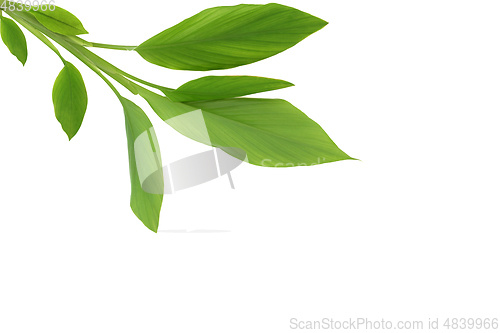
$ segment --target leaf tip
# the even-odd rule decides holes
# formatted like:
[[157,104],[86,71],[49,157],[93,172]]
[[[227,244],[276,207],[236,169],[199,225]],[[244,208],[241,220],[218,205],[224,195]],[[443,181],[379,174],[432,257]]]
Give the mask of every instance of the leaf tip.
[[322,19],[318,18],[320,27],[319,28],[318,30],[321,30],[322,29],[330,23]]
[[76,132],[74,133],[68,130],[63,127],[63,131],[64,131],[68,138],[68,141],[70,141],[75,137],[76,133]]
[[361,161],[360,159],[352,157],[344,152],[343,152],[345,156],[338,160],[338,161],[347,160]]
[[146,223],[142,220],[141,220],[146,227],[151,231],[155,233],[159,232],[158,231],[159,223],[158,224],[159,220],[157,223],[153,223],[152,225],[148,223]]

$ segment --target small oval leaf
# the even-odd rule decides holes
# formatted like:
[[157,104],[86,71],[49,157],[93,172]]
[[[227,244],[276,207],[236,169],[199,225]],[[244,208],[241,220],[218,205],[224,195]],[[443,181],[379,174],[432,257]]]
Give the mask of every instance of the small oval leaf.
[[178,102],[209,100],[221,99],[235,97],[244,96],[261,92],[275,90],[293,86],[293,84],[289,82],[281,80],[262,77],[250,76],[207,76],[194,80],[190,81],[184,84],[177,89],[172,91],[164,91],[165,95],[173,101]]
[[24,66],[27,60],[27,45],[26,40],[24,34],[17,24],[12,20],[8,18],[1,16],[0,19],[0,23],[1,37],[3,41],[10,51]]
[[173,69],[202,71],[231,68],[255,62],[277,54],[293,46],[311,34],[325,26],[327,22],[309,14],[288,6],[273,3],[264,5],[251,5],[247,4],[209,8],[156,35],[138,46],[135,50],[146,60],[157,65]]
[[79,19],[71,13],[62,8],[56,6],[54,11],[48,10],[43,11],[39,8],[36,12],[33,8],[30,11],[40,23],[48,29],[54,32],[65,35],[73,35],[86,34],[88,33]]
[[66,61],[64,66],[57,78],[54,84],[53,91],[53,102],[55,110],[55,114],[57,119],[70,140],[75,136],[82,124],[85,114],[88,102],[87,93],[83,79],[77,68],[71,63]]

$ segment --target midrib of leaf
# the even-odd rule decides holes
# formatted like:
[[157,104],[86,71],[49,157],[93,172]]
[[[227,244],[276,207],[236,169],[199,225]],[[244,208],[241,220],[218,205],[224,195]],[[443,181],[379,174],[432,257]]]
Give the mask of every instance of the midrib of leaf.
[[[226,95],[229,93],[212,93],[198,92],[179,90],[182,86],[172,91],[174,93],[188,95],[200,95],[207,96],[205,95],[211,96],[215,96]],[[257,84],[250,85],[248,84],[244,87],[251,87],[260,86]],[[276,90],[287,88],[285,87],[281,87],[279,88],[273,90]],[[290,87],[294,85],[290,83],[292,85],[290,85],[286,87]],[[259,92],[255,92],[254,94],[261,93]],[[269,92],[267,91],[261,91],[264,92]],[[202,101],[206,101],[204,100],[199,100]],[[234,94],[230,94],[228,95],[232,95]],[[248,95],[247,93],[245,96]]]
[[[272,32],[288,30],[290,30],[289,28],[285,28],[283,29],[279,29],[264,31],[249,33],[245,33],[234,35],[224,36],[213,38],[209,38],[190,41],[178,43],[169,43],[161,45],[151,46],[147,46],[145,47],[140,45],[138,46],[139,50],[145,50],[161,48],[171,47],[190,44],[210,41],[214,41],[218,40],[227,39],[243,36],[247,36],[264,34]],[[301,34],[299,33],[290,33],[293,34]]]
[[70,96],[70,102],[72,112],[74,109],[74,103],[73,96],[74,94],[73,89],[72,76],[70,71],[69,68],[67,68],[69,80]]
[[43,13],[43,11],[39,12],[36,12],[37,14],[42,15],[48,18],[61,23],[67,26],[68,27],[69,27],[76,30],[80,30],[82,29],[77,28],[66,23],[57,19],[47,15]]
[[[180,90],[176,91],[175,89],[173,92],[173,93],[178,94],[188,95],[192,95],[197,96],[197,95],[206,96],[212,96],[229,95],[233,95],[235,94],[223,93],[209,93],[199,92],[201,93],[193,92],[187,92]],[[195,101],[198,102],[207,101],[207,100],[199,100]],[[258,92],[256,92],[252,94],[256,94]],[[244,94],[247,95],[249,94]]]

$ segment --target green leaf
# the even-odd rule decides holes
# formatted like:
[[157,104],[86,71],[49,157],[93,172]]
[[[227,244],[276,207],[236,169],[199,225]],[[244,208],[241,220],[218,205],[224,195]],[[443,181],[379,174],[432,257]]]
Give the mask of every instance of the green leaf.
[[[154,130],[150,121],[144,112],[135,104],[129,100],[121,97],[121,102],[124,109],[126,130],[128,145],[130,178],[131,180],[131,198],[130,205],[135,215],[143,222],[146,227],[157,233],[159,222],[159,217],[163,199],[163,171],[159,147]],[[151,177],[144,177],[144,173],[151,174],[146,170],[155,171]],[[148,188],[148,193],[143,189]]]
[[26,40],[24,34],[17,24],[12,20],[8,18],[1,16],[0,21],[1,37],[3,41],[10,51],[24,66],[27,60],[28,53]]
[[311,34],[325,26],[327,22],[309,14],[288,6],[273,3],[264,5],[247,5],[225,6],[209,8],[156,35],[138,46],[135,50],[145,59],[154,64],[172,69],[185,70],[197,70],[201,71],[231,68],[255,62],[277,54],[293,46]]
[[[235,157],[240,158],[242,154],[234,154],[235,151],[227,147],[240,148],[246,152],[249,163],[260,166],[285,167],[312,165],[344,160],[353,159],[341,150],[337,146],[319,125],[294,106],[286,101],[277,99],[236,98],[208,101],[181,103],[171,101],[167,98],[154,93],[137,85],[139,93],[162,119],[181,133],[197,141],[219,147]],[[172,121],[177,116],[194,112],[202,112],[204,122],[188,121],[184,122]],[[207,142],[198,134],[203,132],[205,126],[211,141]]]
[[54,11],[48,10],[43,11],[40,7],[36,12],[33,8],[30,11],[40,23],[48,29],[54,32],[64,35],[73,35],[86,34],[88,33],[83,26],[79,19],[71,13],[61,8],[56,6]]
[[167,97],[174,101],[182,102],[221,99],[243,96],[261,92],[275,90],[293,86],[293,84],[286,81],[261,77],[249,76],[208,76],[187,82],[174,91],[164,91]]
[[20,20],[18,17],[18,23],[22,25],[23,27],[29,31],[40,40],[45,44],[59,56],[61,60],[63,59],[57,48],[54,45],[48,38],[35,28],[32,26],[22,18]]
[[52,95],[56,118],[60,122],[70,141],[75,136],[82,124],[85,114],[88,102],[87,93],[83,79],[77,68],[71,63],[66,61],[64,67],[59,74],[54,84]]

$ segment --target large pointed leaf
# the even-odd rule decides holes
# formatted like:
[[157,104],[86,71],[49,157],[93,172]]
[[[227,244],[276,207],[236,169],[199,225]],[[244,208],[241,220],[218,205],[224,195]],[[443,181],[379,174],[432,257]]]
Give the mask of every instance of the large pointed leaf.
[[255,62],[270,57],[291,47],[318,30],[325,26],[327,22],[309,14],[287,6],[272,3],[265,5],[253,5],[221,6],[207,9],[187,19],[151,38],[138,46],[135,50],[148,61],[154,64],[172,69],[201,71],[231,68]]
[[80,128],[85,115],[88,102],[87,93],[83,79],[77,68],[71,63],[66,61],[64,67],[56,79],[54,85],[52,94],[55,113],[57,119],[70,140],[74,137]]
[[22,31],[16,23],[10,19],[2,16],[0,16],[0,21],[1,37],[3,41],[10,51],[24,66],[27,60],[27,45],[25,37]]
[[[336,145],[319,125],[287,101],[276,99],[236,98],[210,101],[180,103],[171,101],[167,98],[151,92],[137,85],[138,92],[161,118],[181,133],[197,141],[219,147],[238,159],[241,155],[223,147],[233,147],[242,149],[246,152],[249,163],[261,166],[278,167],[284,167],[312,165],[344,160],[353,159],[341,150]],[[201,112],[203,116],[203,122],[183,122],[171,121],[179,116],[194,112]],[[209,142],[204,141],[200,135],[204,131],[208,131]]]
[[[154,130],[150,121],[144,112],[135,104],[129,100],[122,97],[121,102],[124,109],[129,158],[129,166],[131,185],[131,198],[130,205],[135,215],[152,231],[157,232],[159,221],[159,217],[163,199],[163,176],[160,152],[159,147]],[[144,191],[144,180],[140,173],[145,169],[155,171],[153,179],[154,183],[150,187],[155,187],[155,190]]]
[[174,101],[182,102],[221,99],[248,95],[266,91],[274,90],[293,86],[293,84],[286,81],[261,77],[251,76],[208,76],[187,82],[174,91],[164,91],[167,97]]
[[54,32],[65,35],[73,35],[86,34],[88,33],[79,19],[71,13],[62,8],[56,6],[54,11],[48,10],[42,10],[39,8],[35,11],[34,7],[30,11],[36,18],[40,23],[48,29]]

